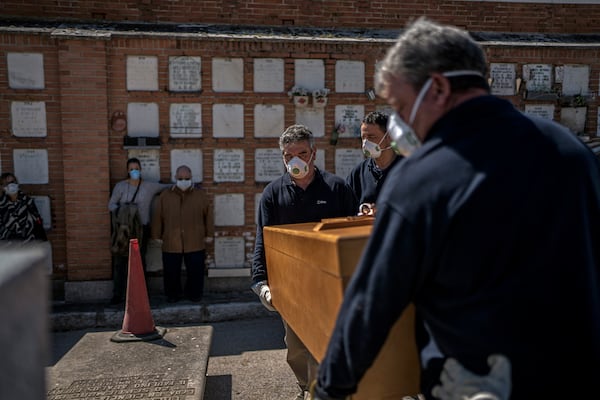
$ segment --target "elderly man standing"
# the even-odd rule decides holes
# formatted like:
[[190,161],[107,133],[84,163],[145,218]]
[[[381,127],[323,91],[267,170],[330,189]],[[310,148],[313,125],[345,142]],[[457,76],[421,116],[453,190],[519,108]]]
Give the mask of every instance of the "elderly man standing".
[[[169,189],[163,191],[159,197],[152,221],[152,238],[162,242],[162,253],[164,288],[168,303],[178,301],[183,297],[195,302],[200,301],[203,295],[206,251],[204,243],[211,242],[214,234],[214,218],[208,197],[203,190],[194,188],[192,184],[192,176],[191,169],[184,164],[176,169],[176,184]],[[186,282],[182,291],[181,278],[182,260],[185,264],[186,270]]]

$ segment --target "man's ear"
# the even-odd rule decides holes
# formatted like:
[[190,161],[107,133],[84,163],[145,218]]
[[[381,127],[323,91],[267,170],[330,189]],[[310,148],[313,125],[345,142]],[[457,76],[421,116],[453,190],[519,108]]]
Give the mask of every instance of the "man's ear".
[[431,75],[432,83],[432,89],[435,103],[444,106],[450,97],[451,93],[451,86],[448,78],[438,73],[434,73]]

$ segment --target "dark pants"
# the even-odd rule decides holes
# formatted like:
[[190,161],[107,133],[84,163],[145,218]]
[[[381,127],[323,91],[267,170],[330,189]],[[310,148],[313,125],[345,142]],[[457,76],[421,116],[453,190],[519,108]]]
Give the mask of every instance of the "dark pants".
[[[205,263],[205,250],[186,253],[172,253],[162,252],[163,271],[164,291],[167,298],[174,300],[180,299],[183,296],[194,301],[199,301],[203,295]],[[181,284],[181,274],[182,260],[185,264],[186,270],[186,281],[183,291]]]
[[[125,256],[113,255],[113,299],[116,300],[124,300],[125,298],[127,286],[128,270],[129,256]],[[144,225],[142,237],[140,243],[140,252],[144,274],[146,276],[146,255],[148,244],[148,240],[150,232],[150,228],[149,225]]]

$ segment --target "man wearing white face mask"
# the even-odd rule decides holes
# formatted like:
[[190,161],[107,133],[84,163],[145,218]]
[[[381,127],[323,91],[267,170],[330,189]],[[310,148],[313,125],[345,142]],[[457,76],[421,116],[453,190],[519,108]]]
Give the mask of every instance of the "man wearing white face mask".
[[421,390],[427,399],[441,399],[494,397],[503,400],[575,398],[588,398],[596,389],[600,368],[600,232],[600,169],[594,154],[569,130],[551,121],[524,115],[509,102],[490,95],[486,79],[487,63],[483,49],[463,30],[420,18],[408,26],[389,50],[376,75],[375,87],[397,113],[388,126],[395,149],[407,157],[390,171],[377,201],[378,209],[371,236],[346,291],[314,389],[315,399],[341,399],[353,393],[368,367],[373,363],[389,332],[408,305],[413,302],[418,318],[417,346],[421,356]]
[[[314,165],[317,150],[312,132],[304,125],[292,125],[286,129],[280,137],[279,144],[286,171],[281,177],[271,182],[265,187],[259,205],[254,257],[252,268],[253,290],[267,309],[275,311],[271,303],[271,294],[268,281],[263,235],[263,226],[309,222],[318,222],[323,219],[355,215],[357,208],[356,199],[350,187],[346,185],[343,179],[326,171],[320,170]],[[304,399],[310,381],[315,378],[317,363],[295,333],[284,321],[284,325],[286,333],[285,340],[288,349],[287,360],[297,379],[300,390],[297,399]],[[318,293],[298,293],[298,296],[314,296]]]
[[[208,197],[203,190],[193,187],[191,170],[188,166],[182,165],[176,169],[176,184],[161,193],[158,200],[152,220],[152,238],[162,241],[162,255],[164,290],[168,302],[176,302],[184,297],[196,303],[202,299],[203,293],[206,251],[206,243],[212,242],[214,231],[214,218]],[[183,289],[181,285],[181,275],[182,261],[186,265],[186,281]]]
[[363,153],[366,158],[353,168],[345,180],[353,190],[360,204],[369,204],[371,210],[374,210],[377,197],[391,167],[404,157],[396,154],[391,147],[391,139],[387,131],[388,121],[388,116],[381,112],[376,111],[368,114],[363,118],[361,125],[361,136]]

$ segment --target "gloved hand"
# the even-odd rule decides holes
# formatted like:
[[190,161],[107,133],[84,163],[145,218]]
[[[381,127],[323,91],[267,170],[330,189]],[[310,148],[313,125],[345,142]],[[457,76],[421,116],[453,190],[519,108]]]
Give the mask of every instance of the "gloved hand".
[[252,285],[251,288],[254,293],[258,295],[261,302],[269,311],[277,311],[272,305],[271,300],[271,294],[270,289],[266,281],[261,281]]
[[455,359],[451,358],[447,359],[440,377],[442,385],[438,385],[433,388],[432,393],[435,397],[441,400],[508,400],[511,392],[511,365],[509,360],[504,355],[496,354],[488,357],[488,363],[491,372],[487,375],[478,375],[471,372],[465,368]]

